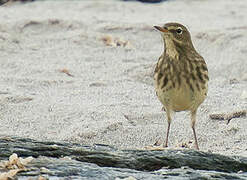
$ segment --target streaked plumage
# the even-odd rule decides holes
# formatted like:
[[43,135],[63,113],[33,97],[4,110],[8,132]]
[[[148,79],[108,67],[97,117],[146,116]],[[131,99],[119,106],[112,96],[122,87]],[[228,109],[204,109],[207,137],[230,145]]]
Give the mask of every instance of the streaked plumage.
[[165,47],[164,52],[160,57],[156,66],[154,75],[155,85],[156,94],[166,110],[168,125],[166,140],[164,146],[167,147],[168,143],[168,138],[171,120],[171,111],[184,111],[188,110],[191,111],[191,124],[195,140],[195,145],[197,149],[199,149],[196,136],[195,130],[196,112],[201,103],[203,102],[207,95],[208,85],[208,71],[207,66],[204,60],[196,51],[192,43],[191,39],[190,34],[186,27],[178,23],[166,23],[163,27],[155,26],[161,33],[164,40]]

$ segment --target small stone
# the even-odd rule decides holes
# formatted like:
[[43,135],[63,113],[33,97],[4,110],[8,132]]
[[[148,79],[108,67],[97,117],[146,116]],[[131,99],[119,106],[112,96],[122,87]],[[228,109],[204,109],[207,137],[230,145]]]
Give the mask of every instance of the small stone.
[[230,80],[230,84],[236,84],[240,82],[235,78],[231,79]]
[[114,40],[110,35],[106,35],[101,38],[101,39],[104,43],[105,45],[110,46],[116,46],[115,42],[114,44]]

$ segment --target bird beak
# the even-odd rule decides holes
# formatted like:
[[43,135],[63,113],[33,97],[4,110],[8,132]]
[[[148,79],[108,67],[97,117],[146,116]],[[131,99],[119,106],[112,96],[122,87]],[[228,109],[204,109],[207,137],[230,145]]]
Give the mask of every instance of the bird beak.
[[162,27],[158,26],[155,26],[153,27],[160,31],[165,33],[169,32],[167,28]]

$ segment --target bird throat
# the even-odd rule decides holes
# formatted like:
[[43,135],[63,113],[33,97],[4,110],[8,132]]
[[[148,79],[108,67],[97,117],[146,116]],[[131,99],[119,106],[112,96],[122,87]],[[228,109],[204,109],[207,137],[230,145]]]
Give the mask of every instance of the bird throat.
[[177,50],[175,45],[172,39],[170,38],[164,38],[165,48],[165,54],[166,54],[172,58],[173,59],[179,60],[177,59],[179,59],[179,55],[178,50]]

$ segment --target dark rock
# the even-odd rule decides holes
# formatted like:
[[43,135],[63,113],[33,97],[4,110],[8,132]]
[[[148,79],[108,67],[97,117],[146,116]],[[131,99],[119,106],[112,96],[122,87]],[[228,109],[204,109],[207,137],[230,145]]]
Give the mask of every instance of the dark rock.
[[162,151],[138,150],[120,150],[106,145],[84,146],[86,145],[52,142],[42,142],[29,139],[12,137],[8,138],[0,138],[0,160],[7,160],[10,155],[14,153],[17,153],[19,157],[25,157],[32,156],[36,158],[29,164],[28,171],[18,173],[18,177],[27,176],[34,176],[45,175],[49,177],[69,177],[75,179],[85,177],[88,179],[106,179],[125,178],[131,176],[137,179],[162,179],[166,178],[199,179],[207,178],[224,179],[243,179],[247,178],[247,158],[243,157],[233,156],[230,157],[221,155],[186,149],[182,150],[175,150],[169,149]]
[[[41,175],[47,177],[51,179],[56,177],[57,178],[68,177],[72,179],[84,179],[82,178],[91,179],[96,179],[107,180],[111,179],[114,180],[118,178],[121,179],[129,177],[133,177],[136,179],[150,179],[154,180],[165,179],[243,179],[247,178],[247,173],[227,173],[221,172],[200,170],[196,170],[184,167],[180,168],[172,169],[163,169],[156,171],[150,172],[146,172],[123,168],[101,167],[95,164],[82,162],[74,160],[53,158],[39,157],[32,162],[28,167],[29,171],[19,173],[18,176],[21,179],[28,176],[36,177]],[[41,170],[45,168],[47,170]]]

